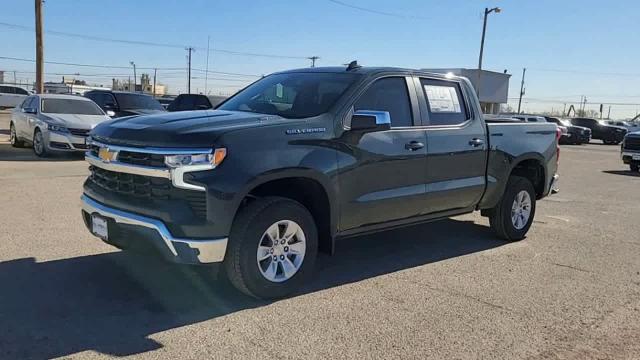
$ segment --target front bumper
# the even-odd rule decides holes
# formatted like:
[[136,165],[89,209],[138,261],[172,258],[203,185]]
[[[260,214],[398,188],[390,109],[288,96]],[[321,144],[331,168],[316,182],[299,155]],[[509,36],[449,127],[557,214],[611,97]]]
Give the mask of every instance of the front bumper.
[[142,241],[151,244],[157,249],[169,260],[173,262],[189,264],[205,264],[222,262],[225,256],[228,238],[205,239],[177,238],[173,236],[167,227],[162,221],[107,206],[100,203],[82,194],[82,213],[85,224],[90,232],[92,228],[91,219],[91,214],[98,214],[108,221],[109,234],[114,233],[114,237],[104,241],[120,248],[124,244],[130,244]]
[[68,133],[64,133],[53,131],[47,131],[46,133],[45,142],[47,150],[53,151],[72,152],[85,152],[88,148],[86,142],[86,137],[80,136],[76,136],[72,134]]
[[624,164],[638,163],[640,160],[634,160],[633,157],[640,157],[640,151],[624,150],[623,150],[621,154],[621,160],[622,158]]

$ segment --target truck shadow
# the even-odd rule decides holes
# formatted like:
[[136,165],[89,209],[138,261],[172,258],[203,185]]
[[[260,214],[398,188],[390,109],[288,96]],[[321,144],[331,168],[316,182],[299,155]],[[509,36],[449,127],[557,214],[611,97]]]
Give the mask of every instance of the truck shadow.
[[[0,358],[41,358],[62,357],[88,350],[116,356],[138,354],[163,347],[148,336],[170,329],[200,322],[247,309],[267,305],[271,302],[254,300],[240,294],[224,280],[213,281],[203,273],[203,269],[169,264],[154,258],[122,252],[114,252],[38,263],[32,258],[24,258],[0,263]],[[506,243],[494,239],[489,229],[469,221],[449,220],[441,222],[423,225],[340,241],[336,256],[321,256],[317,264],[316,277],[297,296],[451,258],[498,247]]]
[[624,171],[620,170],[603,170],[602,172],[604,173],[616,175],[621,175],[635,177],[640,177],[640,173],[636,172],[633,172],[629,170]]

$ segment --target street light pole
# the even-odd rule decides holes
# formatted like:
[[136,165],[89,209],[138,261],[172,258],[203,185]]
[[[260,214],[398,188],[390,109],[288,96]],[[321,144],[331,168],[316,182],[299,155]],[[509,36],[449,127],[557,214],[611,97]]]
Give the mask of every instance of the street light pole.
[[[134,77],[133,92],[137,92],[136,89],[137,77],[136,70],[136,66],[134,62],[132,61],[130,61],[130,63],[133,67]],[[131,89],[130,90],[131,92]]]
[[478,80],[476,88],[476,92],[479,98],[480,93],[481,73],[482,69],[482,65],[484,46],[485,37],[486,33],[487,19],[489,14],[493,12],[497,13],[501,13],[501,8],[497,7],[491,9],[485,8],[484,14],[483,27],[481,41],[480,51],[478,65]]

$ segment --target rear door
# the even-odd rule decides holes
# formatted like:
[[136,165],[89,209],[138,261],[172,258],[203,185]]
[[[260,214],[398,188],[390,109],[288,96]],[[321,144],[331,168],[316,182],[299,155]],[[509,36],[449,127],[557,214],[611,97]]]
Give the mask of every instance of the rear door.
[[340,199],[341,219],[341,230],[351,230],[390,221],[410,218],[421,214],[425,199],[426,134],[424,129],[420,128],[420,118],[415,91],[411,77],[399,76],[388,76],[377,79],[369,85],[353,104],[353,110],[387,111],[390,115],[391,126],[390,130],[361,133],[347,131],[338,141],[344,150],[338,154]]
[[14,124],[16,132],[21,138],[25,138],[27,134],[28,125],[27,124],[27,119],[26,114],[22,111],[26,108],[30,107],[31,101],[34,99],[31,95],[24,100],[22,104],[20,104],[18,108],[13,111],[13,116]]
[[471,95],[469,86],[459,80],[448,80],[420,77],[415,79],[422,105],[425,109],[423,120],[426,126],[427,146],[427,159],[426,188],[428,200],[426,211],[432,213],[473,207],[480,201],[486,185],[487,145],[486,129],[479,109],[473,106],[474,102],[467,101]]

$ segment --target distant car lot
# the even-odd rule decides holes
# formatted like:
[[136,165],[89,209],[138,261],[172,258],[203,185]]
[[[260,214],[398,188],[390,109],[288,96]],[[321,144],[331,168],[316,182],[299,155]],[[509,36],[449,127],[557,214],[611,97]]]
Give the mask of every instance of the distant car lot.
[[320,258],[314,281],[299,296],[276,302],[251,301],[223,282],[209,283],[198,269],[177,267],[149,258],[140,266],[140,258],[117,251],[95,240],[79,220],[81,186],[87,174],[87,165],[78,157],[57,157],[41,161],[28,149],[12,149],[9,144],[7,110],[0,113],[0,184],[3,200],[0,210],[0,285],[0,358],[98,357],[102,354],[151,358],[258,358],[265,354],[285,358],[326,358],[339,353],[342,358],[360,359],[375,354],[388,358],[561,358],[576,359],[640,357],[640,231],[639,177],[620,161],[620,147],[592,144],[579,147],[563,146],[560,163],[561,193],[539,203],[535,226],[523,242],[509,244],[495,240],[484,217],[468,215],[441,223],[429,224],[338,242],[339,256]]

